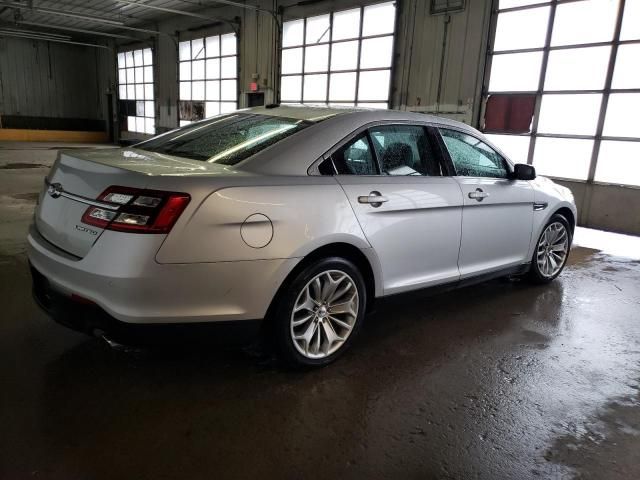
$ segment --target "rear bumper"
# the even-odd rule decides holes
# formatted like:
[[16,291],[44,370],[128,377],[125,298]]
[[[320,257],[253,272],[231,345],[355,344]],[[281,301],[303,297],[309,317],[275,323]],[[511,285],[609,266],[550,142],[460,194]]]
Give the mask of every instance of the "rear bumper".
[[298,260],[286,259],[187,264],[158,264],[153,257],[165,237],[154,235],[134,235],[106,231],[99,239],[87,255],[81,259],[71,257],[49,243],[32,226],[28,236],[28,257],[33,269],[45,280],[48,291],[67,299],[74,294],[91,301],[107,316],[118,322],[128,324],[170,324],[249,321],[263,318],[277,290]]
[[73,298],[55,291],[43,275],[31,266],[33,285],[33,297],[37,304],[51,318],[59,324],[88,335],[105,336],[116,341],[139,344],[191,341],[200,341],[208,343],[219,341],[226,344],[243,344],[257,338],[262,324],[261,320],[226,321],[206,323],[168,324],[135,324],[122,322],[109,315],[97,305],[75,301]]

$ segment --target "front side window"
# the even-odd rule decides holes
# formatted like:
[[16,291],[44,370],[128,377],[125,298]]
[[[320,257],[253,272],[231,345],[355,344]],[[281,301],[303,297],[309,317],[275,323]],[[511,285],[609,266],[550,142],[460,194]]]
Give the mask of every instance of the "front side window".
[[440,129],[440,133],[446,146],[458,176],[498,178],[507,178],[508,171],[505,160],[496,152],[483,142],[472,136],[458,131],[446,129]]
[[249,114],[232,114],[196,123],[136,145],[136,147],[144,150],[209,162],[227,165],[233,165],[299,131],[313,124],[309,121],[273,116]]
[[419,126],[401,125],[390,125],[370,128],[370,132],[373,145],[380,163],[383,174],[392,175],[414,175],[437,176],[441,175],[440,166],[437,159],[433,153],[424,128]]
[[378,173],[374,156],[369,142],[366,133],[363,133],[334,153],[332,158],[335,169],[338,174],[357,175],[375,175]]

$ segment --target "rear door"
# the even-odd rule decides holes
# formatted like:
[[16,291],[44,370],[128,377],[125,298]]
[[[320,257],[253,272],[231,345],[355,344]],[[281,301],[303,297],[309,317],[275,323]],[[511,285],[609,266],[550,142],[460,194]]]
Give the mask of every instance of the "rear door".
[[459,263],[461,278],[487,273],[527,262],[532,229],[534,192],[528,181],[513,180],[509,178],[511,168],[504,158],[477,137],[453,128],[440,128],[439,131],[456,173],[455,179],[462,190],[464,205],[462,213],[462,230]]
[[453,178],[443,176],[439,156],[435,153],[433,140],[423,125],[386,124],[372,127],[357,134],[331,154],[331,160],[338,181],[342,186],[368,240],[378,255],[383,273],[384,293],[389,294],[457,280],[459,276],[457,263],[461,230],[462,200],[460,189]]

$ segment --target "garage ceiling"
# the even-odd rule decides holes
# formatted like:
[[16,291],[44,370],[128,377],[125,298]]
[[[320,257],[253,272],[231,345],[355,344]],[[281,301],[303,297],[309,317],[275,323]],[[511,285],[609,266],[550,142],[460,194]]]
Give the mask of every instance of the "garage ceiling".
[[[108,33],[135,38],[136,34],[148,35],[155,29],[154,22],[174,16],[179,12],[202,20],[215,21],[213,9],[219,8],[230,2],[214,0],[205,1],[193,0],[127,0],[123,1],[111,0],[56,0],[24,1],[0,0],[0,28],[4,31],[9,28],[23,30],[28,34],[36,32],[63,32],[72,37],[85,37],[89,36],[104,37],[98,33]],[[202,13],[205,8],[209,15]]]

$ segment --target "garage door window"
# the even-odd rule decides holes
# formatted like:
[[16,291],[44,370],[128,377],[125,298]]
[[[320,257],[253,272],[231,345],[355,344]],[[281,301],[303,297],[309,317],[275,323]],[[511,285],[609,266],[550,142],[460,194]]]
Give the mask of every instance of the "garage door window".
[[231,34],[209,36],[209,37],[183,41],[179,42],[179,117],[181,127],[194,121],[237,110],[237,40],[235,34]]
[[155,114],[153,68],[153,58],[151,48],[146,48],[117,53],[119,107],[122,124],[122,130],[141,133],[155,134]]
[[635,155],[640,147],[640,130],[634,114],[640,106],[640,75],[637,68],[640,49],[640,2],[636,0],[586,0],[577,2],[520,0],[500,0],[494,19],[496,28],[490,55],[487,90],[487,97],[531,95],[535,97],[535,106],[529,128],[524,132],[497,128],[491,117],[485,120],[485,128],[490,138],[516,162],[532,163],[539,173],[553,177],[640,186],[640,160]]
[[395,2],[387,2],[358,8],[284,22],[282,42],[281,102],[286,103],[324,104],[380,108],[388,108],[396,9]]

